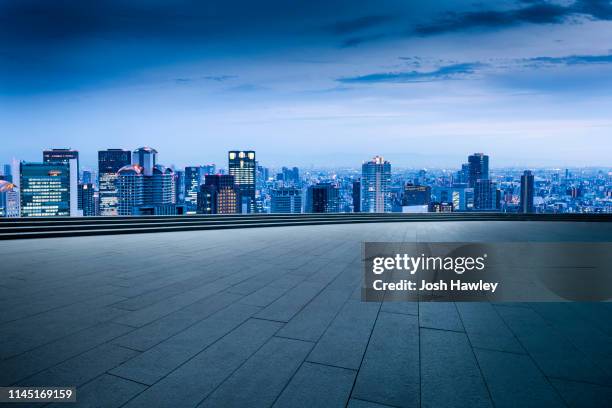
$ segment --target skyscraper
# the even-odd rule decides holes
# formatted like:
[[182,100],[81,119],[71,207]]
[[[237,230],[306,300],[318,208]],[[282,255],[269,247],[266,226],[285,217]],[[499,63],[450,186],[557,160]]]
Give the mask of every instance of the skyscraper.
[[19,207],[17,186],[8,180],[9,176],[4,175],[0,177],[0,217],[19,217]]
[[229,174],[235,177],[235,183],[240,192],[240,212],[245,213],[250,213],[255,211],[256,179],[256,156],[255,151],[228,151],[228,166]]
[[361,190],[361,212],[378,213],[391,212],[392,208],[390,189],[391,177],[391,164],[382,157],[376,156],[370,161],[363,163],[362,167]]
[[480,179],[476,181],[474,192],[474,210],[491,210],[498,209],[500,204],[499,202],[500,196],[497,189],[497,183],[487,179]]
[[357,213],[361,211],[361,184],[360,180],[355,180],[357,181],[353,181],[352,188],[352,192],[353,212]]
[[200,185],[204,184],[205,170],[203,166],[190,166],[185,168],[185,188],[184,199],[186,204],[194,208],[197,206],[197,196],[200,189]]
[[117,149],[109,149],[98,152],[99,199],[99,213],[103,216],[114,216],[118,214],[117,172],[122,168],[131,164],[131,152],[127,150]]
[[340,201],[339,188],[331,183],[320,183],[309,187],[308,188],[307,193],[306,212],[313,213],[338,213],[340,210]]
[[489,156],[482,153],[475,153],[472,155],[468,156],[468,186],[475,189],[477,180],[489,180]]
[[161,215],[175,214],[176,210],[176,196],[174,172],[169,168],[157,164],[157,151],[149,147],[143,147],[135,150],[132,154],[132,164],[119,169],[117,181],[118,199],[118,209],[119,215],[138,215],[142,214]]
[[531,171],[525,170],[521,178],[520,205],[520,211],[523,213],[534,213],[534,177]]
[[302,213],[302,190],[294,187],[280,187],[271,191],[271,213]]
[[239,190],[235,185],[235,178],[231,175],[206,175],[204,184],[200,186],[200,192],[198,193],[197,212],[201,214],[234,214],[238,212],[239,206]]
[[93,216],[97,215],[96,208],[96,196],[94,186],[91,182],[86,184],[78,184],[78,192],[79,208],[82,212],[82,216]]
[[176,204],[183,204],[185,201],[186,182],[185,179],[185,171],[181,170],[177,170],[174,172],[176,200],[175,198]]
[[68,163],[52,162],[40,163],[24,162],[20,163],[20,185],[21,217],[54,216],[78,216],[78,193],[77,188],[76,159],[71,159]]
[[61,163],[68,164],[71,159],[76,159],[76,168],[77,180],[80,174],[79,152],[75,150],[68,148],[61,148],[48,150],[43,151],[43,163]]

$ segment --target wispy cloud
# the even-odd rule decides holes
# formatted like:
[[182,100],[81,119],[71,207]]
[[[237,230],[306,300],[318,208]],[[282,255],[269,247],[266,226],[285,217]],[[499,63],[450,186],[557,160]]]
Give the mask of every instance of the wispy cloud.
[[565,22],[568,18],[579,15],[583,15],[596,20],[612,20],[612,3],[608,0],[577,0],[573,3],[565,6],[544,1],[533,1],[522,7],[506,10],[484,10],[460,13],[449,13],[441,19],[419,25],[408,34],[425,36],[476,29],[485,29],[504,28],[526,23],[539,24],[559,24]]
[[573,55],[557,57],[550,57],[546,56],[531,58],[524,60],[530,63],[557,65],[576,65],[599,64],[612,64],[612,54],[608,54],[606,55]]
[[360,76],[338,78],[337,81],[343,83],[400,83],[421,82],[452,79],[468,75],[475,73],[478,68],[485,66],[485,64],[479,63],[459,63],[440,67],[431,71],[417,71],[395,72],[374,73]]

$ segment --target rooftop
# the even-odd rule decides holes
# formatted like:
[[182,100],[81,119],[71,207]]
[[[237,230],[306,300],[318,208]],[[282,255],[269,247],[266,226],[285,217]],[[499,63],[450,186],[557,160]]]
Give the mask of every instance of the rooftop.
[[608,303],[365,303],[360,301],[361,241],[611,241],[612,223],[566,222],[460,221],[320,225],[76,237],[3,241],[0,250],[0,385],[76,386],[78,406],[128,407],[265,406],[433,407],[548,406],[601,406],[612,399],[612,305]]

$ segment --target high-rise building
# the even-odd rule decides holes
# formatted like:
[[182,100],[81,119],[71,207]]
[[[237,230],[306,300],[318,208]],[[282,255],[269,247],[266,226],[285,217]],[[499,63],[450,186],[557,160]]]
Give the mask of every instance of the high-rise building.
[[520,209],[522,213],[534,213],[534,176],[531,171],[526,170],[521,177],[520,205]]
[[271,213],[302,213],[302,190],[294,187],[280,187],[271,191]]
[[306,205],[306,212],[311,213],[338,213],[340,210],[340,196],[338,187],[330,183],[320,183],[308,187]]
[[500,195],[497,189],[497,183],[487,179],[480,179],[476,181],[474,192],[474,210],[492,210],[499,209],[500,203],[499,204]]
[[43,163],[59,163],[68,164],[71,159],[76,160],[76,168],[77,180],[80,174],[79,152],[75,150],[68,148],[61,148],[57,149],[52,149],[43,151]]
[[82,173],[81,183],[84,184],[96,184],[95,182],[95,178],[93,172],[88,170],[84,170]]
[[235,184],[240,192],[240,212],[245,213],[250,213],[255,211],[256,181],[256,156],[255,151],[228,151],[228,167],[229,175],[235,176]]
[[489,180],[489,156],[482,153],[475,153],[472,155],[468,156],[468,165],[469,169],[468,180],[468,186],[471,188],[475,188],[478,180]]
[[362,211],[361,210],[361,184],[360,180],[357,180],[352,182],[352,194],[353,212],[357,213]]
[[176,194],[176,198],[175,200],[177,204],[184,204],[185,200],[186,182],[185,175],[185,171],[181,170],[175,170],[174,174]]
[[203,166],[190,166],[185,168],[185,191],[184,195],[186,204],[194,208],[197,206],[197,196],[201,185],[204,184],[204,179],[206,174]]
[[131,152],[127,150],[117,149],[109,149],[98,152],[99,202],[99,213],[103,216],[114,216],[118,215],[118,203],[117,180],[117,174],[120,169],[131,164]]
[[3,171],[2,175],[5,177],[2,179],[10,182],[14,181],[12,179],[12,169],[10,164],[7,164],[3,165]]
[[408,183],[404,187],[402,199],[402,206],[422,205],[426,205],[430,203],[431,189],[429,186],[416,185]]
[[201,214],[234,214],[239,212],[239,190],[235,184],[235,179],[233,175],[223,175],[217,174],[215,175],[206,175],[204,184],[200,186],[200,192],[198,193],[197,212]]
[[462,187],[452,187],[434,186],[432,193],[435,202],[450,204],[453,206],[453,211],[470,211],[474,209],[474,189]]
[[7,179],[12,176],[2,175],[4,176],[0,176],[0,217],[19,217],[19,207],[17,186]]
[[93,216],[97,215],[96,208],[96,196],[94,186],[91,182],[86,184],[78,184],[78,192],[79,208],[82,212],[82,216]]
[[149,147],[143,147],[135,150],[132,154],[132,164],[119,170],[117,180],[118,202],[118,215],[133,215],[140,214],[167,215],[176,213],[176,198],[175,179],[173,169],[157,164],[157,151]]
[[20,187],[19,185],[21,207],[20,211],[22,217],[59,216],[79,216],[78,207],[77,172],[76,159],[72,159],[67,163],[56,162],[52,161],[44,163],[22,162],[20,166]]
[[214,164],[207,164],[202,166],[204,173],[204,175],[212,175],[216,174],[216,165]]
[[391,164],[382,157],[376,156],[373,160],[363,163],[362,167],[361,190],[361,211],[369,213],[378,213],[391,212],[392,208],[392,204],[390,187],[391,181]]

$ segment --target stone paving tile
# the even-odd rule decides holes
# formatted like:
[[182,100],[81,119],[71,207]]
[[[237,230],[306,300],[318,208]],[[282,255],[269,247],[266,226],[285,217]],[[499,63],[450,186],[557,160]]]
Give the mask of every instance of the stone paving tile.
[[281,327],[281,323],[255,319],[250,319],[233,331],[152,386],[129,403],[126,407],[192,407],[196,405],[211,393],[215,389],[267,341]]
[[496,408],[514,407],[518,406],[528,408],[553,407],[564,406],[563,402],[553,387],[529,356],[520,354],[475,349],[476,356],[495,405]]
[[349,402],[348,407],[349,408],[385,408],[390,407],[389,405],[385,405],[372,402],[352,398]]
[[419,329],[416,317],[408,315],[380,312],[377,320],[360,369],[357,378],[352,397],[365,400],[400,407],[419,407],[420,394],[419,363]]
[[235,304],[192,326],[188,329],[168,339],[112,370],[111,373],[127,379],[150,385],[156,382],[204,349],[237,327],[259,310],[259,308],[247,305]]
[[7,360],[0,361],[0,384],[5,385],[11,385],[24,378],[51,367],[88,350],[122,335],[133,329],[129,327],[108,322],[84,330],[74,334],[64,339],[60,339]]
[[452,331],[428,329],[421,328],[420,335],[421,361],[421,406],[436,407],[465,407],[469,408],[486,407],[493,407],[491,400],[466,334]]
[[303,282],[289,291],[258,313],[256,317],[270,320],[286,322],[290,320],[323,289],[324,284],[312,282]]
[[609,408],[612,400],[612,387],[607,387],[593,384],[556,379],[551,379],[552,384],[558,391],[569,407],[574,408]]
[[287,386],[274,405],[274,407],[300,408],[325,407],[332,407],[345,408],[355,379],[356,371],[341,368],[309,363],[304,363]]
[[238,300],[242,296],[223,292],[204,299],[142,327],[133,330],[129,333],[114,340],[113,343],[121,345],[135,350],[144,351],[213,314]]
[[459,312],[463,325],[473,347],[486,349],[519,353],[525,353],[519,342],[503,321],[491,303],[467,302],[457,302],[456,306]]
[[454,303],[450,302],[419,302],[419,323],[420,327],[439,329],[443,330],[464,331],[464,328]]
[[88,383],[82,387],[79,387],[77,391],[77,403],[53,404],[49,405],[50,408],[71,408],[69,407],[78,408],[119,408],[136,395],[146,389],[145,385],[140,384],[111,375],[105,374]]
[[368,303],[350,300],[344,306],[309,355],[307,360],[319,363],[352,369],[359,369],[380,307],[379,303]]
[[272,405],[296,372],[312,348],[312,343],[304,341],[273,337],[241,367],[206,399],[199,406],[206,407],[223,407],[227,408],[236,407],[268,407]]
[[550,377],[608,385],[612,385],[612,379],[608,373],[600,368],[583,353],[579,350],[560,332],[548,324],[543,318],[530,308],[520,307],[496,307],[500,314],[526,350],[532,356],[536,363],[546,376]]
[[79,386],[95,378],[109,370],[134,357],[139,354],[138,352],[107,343],[46,370],[33,376],[20,381],[19,385],[24,386]]

